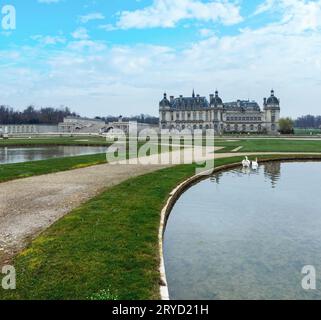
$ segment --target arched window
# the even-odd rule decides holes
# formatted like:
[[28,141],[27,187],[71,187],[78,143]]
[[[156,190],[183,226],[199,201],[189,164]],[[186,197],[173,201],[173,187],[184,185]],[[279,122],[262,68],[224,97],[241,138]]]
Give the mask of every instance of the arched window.
[[273,123],[271,127],[272,131],[275,131],[276,129],[275,123],[274,125]]
[[230,131],[231,129],[230,125],[228,123],[227,127],[227,131]]
[[246,131],[246,125],[244,123],[242,126],[242,130],[245,131]]
[[258,126],[258,131],[261,132],[262,131],[262,127],[260,123]]
[[239,125],[235,124],[234,129],[237,133],[238,131],[238,126]]
[[250,130],[253,131],[254,131],[254,127],[253,123],[250,127]]

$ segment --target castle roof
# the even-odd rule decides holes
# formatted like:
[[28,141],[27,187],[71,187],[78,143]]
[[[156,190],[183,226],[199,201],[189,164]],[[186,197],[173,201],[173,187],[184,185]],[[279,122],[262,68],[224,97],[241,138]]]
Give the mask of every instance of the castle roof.
[[218,92],[216,89],[215,96],[211,95],[210,98],[210,104],[215,106],[222,105],[223,105],[223,102],[221,98],[219,97]]
[[271,96],[268,98],[266,103],[268,104],[266,105],[279,105],[280,102],[278,98],[276,96],[275,98],[274,91],[275,90],[271,90]]
[[260,107],[257,102],[253,101],[245,100],[239,100],[237,101],[224,103],[224,108],[228,110],[226,111],[261,111]]
[[182,97],[181,95],[181,97],[173,99],[170,103],[172,108],[177,109],[191,109],[208,108],[209,106],[209,104],[206,98],[206,97],[195,96],[193,97]]

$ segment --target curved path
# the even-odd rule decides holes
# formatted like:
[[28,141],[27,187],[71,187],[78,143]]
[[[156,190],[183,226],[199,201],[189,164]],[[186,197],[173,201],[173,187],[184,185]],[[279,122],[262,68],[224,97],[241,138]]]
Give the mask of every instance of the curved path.
[[[107,188],[111,187],[124,181],[131,177],[134,177],[155,171],[170,166],[165,164],[147,164],[148,160],[140,157],[140,161],[145,160],[144,165],[140,164],[106,164],[56,173],[0,183],[0,265],[10,260],[13,255],[25,247],[28,242],[60,218],[83,203],[87,201]],[[215,158],[219,158],[240,156],[244,156],[244,153],[222,153],[215,154]],[[206,155],[207,159],[214,158],[214,147]],[[175,151],[171,153],[172,159],[179,156],[179,151]],[[147,159],[155,161],[159,158],[158,154]],[[264,153],[247,153],[247,155],[262,154]]]

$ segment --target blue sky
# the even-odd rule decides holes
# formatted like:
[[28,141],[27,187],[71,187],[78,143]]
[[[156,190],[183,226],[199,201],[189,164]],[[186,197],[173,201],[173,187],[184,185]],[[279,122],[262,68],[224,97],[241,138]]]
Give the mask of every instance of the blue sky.
[[241,0],[237,1],[219,0],[118,0],[0,0],[0,10],[7,3],[16,8],[16,29],[9,32],[0,28],[0,71],[2,75],[0,82],[0,103],[21,109],[30,104],[37,106],[57,106],[66,105],[85,116],[147,113],[157,115],[158,103],[164,91],[174,95],[190,95],[193,88],[202,95],[207,95],[218,89],[223,100],[254,99],[260,103],[273,87],[281,99],[283,115],[296,116],[305,113],[320,113],[321,55],[321,1],[295,0]]

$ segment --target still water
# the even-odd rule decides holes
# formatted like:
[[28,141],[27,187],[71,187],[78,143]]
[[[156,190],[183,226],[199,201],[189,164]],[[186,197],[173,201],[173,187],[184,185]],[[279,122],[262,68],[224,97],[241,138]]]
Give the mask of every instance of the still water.
[[52,146],[50,147],[0,147],[0,164],[18,163],[56,158],[93,154],[104,153],[106,152],[106,148],[102,147],[73,146]]
[[[238,169],[216,174],[192,187],[183,194],[174,207],[168,222],[164,240],[164,254],[167,277],[171,299],[321,299],[321,162],[307,162],[285,163],[276,162],[261,165],[258,171]],[[312,265],[316,268],[317,290],[303,291],[301,283],[304,276],[301,272],[304,265]]]

